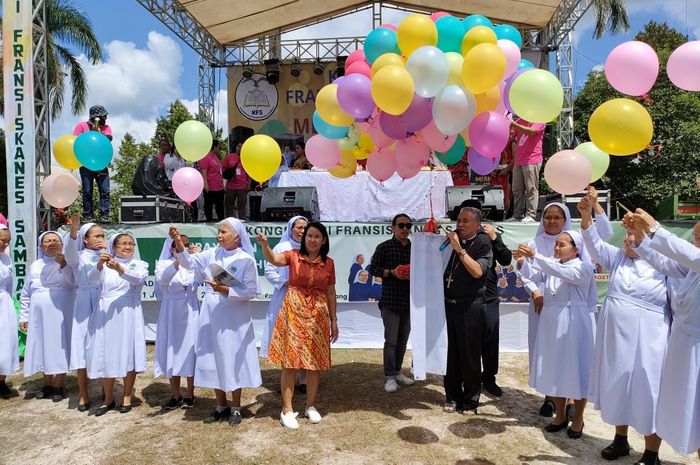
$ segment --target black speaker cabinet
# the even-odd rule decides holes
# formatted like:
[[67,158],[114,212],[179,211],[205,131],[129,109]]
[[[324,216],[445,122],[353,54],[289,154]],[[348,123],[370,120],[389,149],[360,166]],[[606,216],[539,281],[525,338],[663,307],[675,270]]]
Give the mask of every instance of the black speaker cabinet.
[[503,221],[505,213],[504,206],[504,194],[501,186],[483,185],[470,185],[466,186],[452,186],[446,188],[446,210],[451,220],[455,221],[459,213],[459,208],[464,200],[478,200],[481,204],[482,215],[484,220],[493,221]]
[[272,188],[268,187],[263,191],[260,209],[264,221],[287,221],[294,216],[301,215],[313,221],[317,221],[320,217],[319,212],[317,191],[315,187],[294,187]]
[[[577,208],[578,203],[586,194],[585,190],[583,192],[564,196],[564,202],[569,209],[572,218],[580,218],[580,213]],[[610,190],[598,190],[598,203],[600,203],[606,214],[610,219]]]

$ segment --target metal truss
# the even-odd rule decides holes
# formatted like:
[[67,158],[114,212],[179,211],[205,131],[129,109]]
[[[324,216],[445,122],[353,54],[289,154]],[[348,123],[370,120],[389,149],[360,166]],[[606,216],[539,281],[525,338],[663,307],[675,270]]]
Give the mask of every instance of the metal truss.
[[574,143],[574,120],[573,107],[574,103],[573,92],[574,87],[573,76],[572,46],[571,39],[571,31],[569,31],[560,43],[556,51],[556,56],[557,76],[562,85],[564,93],[564,101],[562,110],[557,121],[557,144],[558,150],[573,149]]
[[208,125],[210,130],[213,131],[216,129],[215,122],[215,104],[216,92],[215,67],[201,56],[200,56],[198,70],[198,112],[197,119]]
[[[51,229],[52,218],[51,208],[41,195],[40,187],[45,178],[51,173],[50,133],[50,106],[48,78],[46,4],[45,0],[37,0],[35,4],[33,13],[32,44],[33,51],[34,101],[35,149],[35,197],[37,201],[37,220],[36,231],[39,232]],[[34,253],[34,247],[28,247],[29,253]]]
[[245,42],[234,48],[227,49],[225,66],[232,66],[244,64],[252,66],[262,65],[266,59],[276,58],[283,62],[297,61],[301,62],[328,61],[335,61],[338,56],[348,55],[355,50],[362,47],[364,37],[348,37],[346,38],[310,39],[290,40],[280,40],[278,50],[268,48],[266,38]]

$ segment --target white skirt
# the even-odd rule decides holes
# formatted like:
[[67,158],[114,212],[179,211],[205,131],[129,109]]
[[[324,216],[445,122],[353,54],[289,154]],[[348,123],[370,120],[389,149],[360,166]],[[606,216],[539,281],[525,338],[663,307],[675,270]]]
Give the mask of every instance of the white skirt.
[[24,375],[28,377],[37,372],[42,372],[46,375],[63,374],[69,371],[72,317],[75,295],[75,289],[52,289],[33,292],[30,298],[29,316],[24,364]]
[[181,298],[168,296],[163,297],[157,324],[154,363],[154,377],[164,376],[168,378],[175,376],[182,376],[187,377],[194,376],[195,362],[195,349],[197,337],[199,318],[199,308],[196,300],[188,300],[184,294]]
[[18,370],[20,366],[18,350],[18,323],[16,311],[14,307],[13,302],[9,294],[3,290],[0,290],[0,375],[5,376],[9,375]]
[[86,345],[88,333],[88,322],[91,315],[98,305],[100,297],[100,289],[97,287],[88,287],[77,290],[73,312],[71,329],[70,334],[70,370],[82,369],[86,368]]

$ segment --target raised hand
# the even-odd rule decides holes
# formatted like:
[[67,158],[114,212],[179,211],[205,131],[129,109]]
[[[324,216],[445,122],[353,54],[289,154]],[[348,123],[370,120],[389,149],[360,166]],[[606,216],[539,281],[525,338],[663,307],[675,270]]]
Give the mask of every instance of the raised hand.
[[484,231],[491,241],[492,241],[496,240],[497,236],[497,234],[496,230],[492,224],[485,224],[482,226]]
[[633,217],[633,221],[635,225],[639,225],[646,233],[657,224],[657,221],[648,213],[641,208],[637,208],[634,213]]
[[77,213],[73,213],[75,214],[72,214],[70,219],[71,223],[70,227],[71,229],[70,236],[73,240],[77,239],[78,233],[81,225],[80,222],[80,215]]
[[259,245],[264,246],[268,245],[268,241],[267,237],[263,234],[262,233],[258,233],[257,237],[257,241]]
[[585,214],[590,215],[592,214],[593,204],[593,202],[589,196],[584,196],[577,204],[577,208],[579,212],[583,215]]
[[535,248],[530,247],[525,244],[519,244],[516,253],[519,259],[519,257],[533,258],[535,256],[536,252]]

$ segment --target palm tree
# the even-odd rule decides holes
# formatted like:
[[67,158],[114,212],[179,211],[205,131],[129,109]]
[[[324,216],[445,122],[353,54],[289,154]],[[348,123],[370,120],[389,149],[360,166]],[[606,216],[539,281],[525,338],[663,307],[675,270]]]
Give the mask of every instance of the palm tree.
[[595,23],[594,38],[601,38],[606,29],[613,34],[620,32],[627,32],[630,28],[630,24],[628,15],[626,9],[626,0],[592,0],[592,5],[595,11]]
[[[64,105],[65,87],[65,76],[69,76],[72,90],[71,111],[76,116],[85,109],[88,87],[84,71],[71,47],[84,55],[94,65],[103,60],[102,50],[87,17],[68,0],[46,0],[46,18],[48,34],[47,39],[47,74],[49,86],[50,108],[51,119],[56,119],[60,115]],[[0,111],[4,112],[4,100],[0,99]],[[2,76],[0,76],[0,89],[2,86]]]

